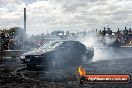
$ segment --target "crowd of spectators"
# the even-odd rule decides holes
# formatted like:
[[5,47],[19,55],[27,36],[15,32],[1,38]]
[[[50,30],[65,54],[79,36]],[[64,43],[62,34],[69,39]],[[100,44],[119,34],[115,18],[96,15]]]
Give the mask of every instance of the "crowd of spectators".
[[0,35],[0,49],[1,51],[6,50],[15,50],[20,49],[20,46],[22,46],[20,41],[15,38],[14,38],[7,33],[3,33],[3,31]]
[[105,26],[103,31],[101,31],[100,29],[99,34],[103,36],[103,37],[107,35],[106,34],[110,35],[111,37],[112,33],[112,30],[110,28],[106,28],[108,29],[106,30]]
[[105,26],[104,29],[99,31],[99,33],[98,31],[99,35],[101,35],[103,37],[107,36],[106,35],[112,38],[115,37],[116,38],[116,42],[117,42],[123,45],[127,45],[131,43],[130,42],[132,41],[132,31],[130,27],[128,30],[126,26],[124,30],[120,30],[118,27],[118,30],[115,32],[113,32],[110,28],[106,28],[108,29],[106,30]]
[[18,28],[12,28],[10,29],[0,30],[0,49],[1,51],[6,50],[18,50],[22,48],[22,42],[23,44],[22,37],[19,33],[15,33],[17,32],[16,29]]

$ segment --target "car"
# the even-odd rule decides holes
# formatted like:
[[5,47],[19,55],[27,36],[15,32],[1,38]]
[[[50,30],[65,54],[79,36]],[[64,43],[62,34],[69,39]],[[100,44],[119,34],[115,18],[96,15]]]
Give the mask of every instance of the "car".
[[31,69],[36,68],[40,68],[40,67],[44,69],[45,69],[62,68],[75,66],[79,66],[84,62],[88,61],[88,60],[92,59],[92,58],[94,55],[94,49],[90,47],[86,47],[85,45],[78,41],[55,41],[51,42],[43,46],[38,49],[31,51],[28,52],[23,54],[20,58],[23,63],[27,65],[27,68]]

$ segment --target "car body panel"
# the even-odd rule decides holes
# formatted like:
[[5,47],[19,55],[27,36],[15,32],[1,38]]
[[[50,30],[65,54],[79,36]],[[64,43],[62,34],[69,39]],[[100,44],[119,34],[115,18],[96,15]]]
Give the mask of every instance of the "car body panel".
[[54,41],[56,42],[49,43],[49,47],[48,44],[42,47],[37,50],[31,51],[24,54],[23,55],[23,59],[21,58],[22,61],[26,64],[27,64],[27,67],[30,67],[31,65],[32,68],[38,66],[48,67],[48,68],[58,66],[63,67],[63,65],[74,66],[80,65],[82,62],[82,56],[88,57],[87,58],[88,60],[92,58],[94,54],[94,52],[93,48],[89,48],[88,46],[88,48],[83,44],[77,41]]

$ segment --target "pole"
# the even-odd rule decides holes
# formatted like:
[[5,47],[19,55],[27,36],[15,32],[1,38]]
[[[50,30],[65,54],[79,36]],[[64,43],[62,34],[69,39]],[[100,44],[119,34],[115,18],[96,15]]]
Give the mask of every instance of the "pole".
[[24,33],[26,36],[26,8],[24,8]]

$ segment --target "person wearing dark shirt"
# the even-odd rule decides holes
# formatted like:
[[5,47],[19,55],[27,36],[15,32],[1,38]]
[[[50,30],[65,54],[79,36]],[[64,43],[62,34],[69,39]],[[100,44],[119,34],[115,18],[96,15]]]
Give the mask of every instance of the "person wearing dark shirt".
[[102,33],[100,29],[99,33],[101,36]]
[[104,26],[104,30],[102,32],[103,38],[106,34],[106,31]]
[[127,36],[128,35],[128,31],[125,26],[125,30],[123,30],[124,35]]
[[1,36],[1,49],[3,52],[4,48],[5,40],[6,40],[5,33],[2,32],[0,36]]
[[109,29],[111,28],[108,28],[107,33],[108,35],[112,35],[112,30]]
[[129,28],[129,34],[131,34],[132,32],[131,28]]
[[123,30],[123,36],[125,43],[126,45],[128,41],[128,31],[126,27],[125,26],[125,30]]

